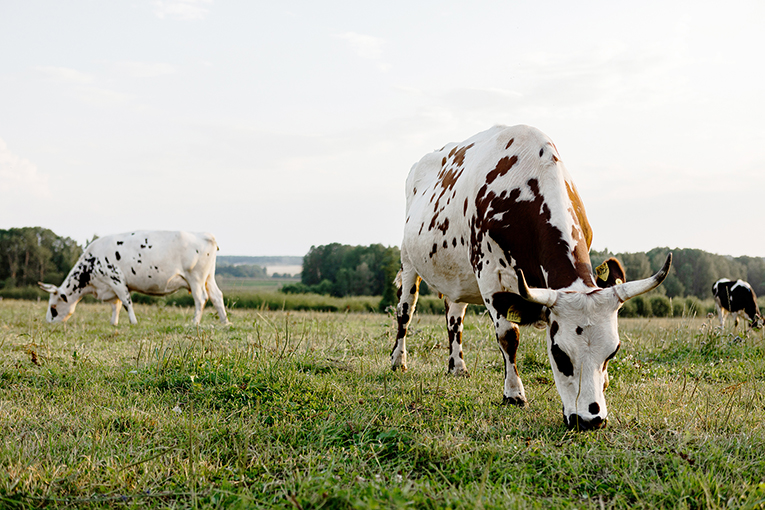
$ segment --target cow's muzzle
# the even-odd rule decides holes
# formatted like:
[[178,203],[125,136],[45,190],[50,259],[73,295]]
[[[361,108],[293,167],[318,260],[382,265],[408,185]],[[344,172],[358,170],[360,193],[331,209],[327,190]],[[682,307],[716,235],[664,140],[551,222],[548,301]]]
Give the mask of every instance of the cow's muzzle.
[[580,431],[586,431],[598,429],[605,427],[608,420],[597,416],[591,419],[586,419],[577,414],[572,414],[567,416],[564,415],[564,422],[569,430]]

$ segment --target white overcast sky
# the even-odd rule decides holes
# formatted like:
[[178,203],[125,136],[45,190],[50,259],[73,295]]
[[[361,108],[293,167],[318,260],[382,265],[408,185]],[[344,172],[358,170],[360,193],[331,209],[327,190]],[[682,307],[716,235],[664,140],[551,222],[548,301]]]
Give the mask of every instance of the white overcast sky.
[[139,229],[177,229],[214,232],[224,255],[304,255],[311,246],[330,243],[400,245],[404,218],[404,183],[411,165],[427,153],[498,124],[531,124],[552,137],[579,189],[594,231],[593,248],[642,252],[658,246],[698,248],[720,254],[765,256],[765,1],[559,1],[398,1],[50,0],[0,1],[0,228],[42,226],[82,243],[93,236]]

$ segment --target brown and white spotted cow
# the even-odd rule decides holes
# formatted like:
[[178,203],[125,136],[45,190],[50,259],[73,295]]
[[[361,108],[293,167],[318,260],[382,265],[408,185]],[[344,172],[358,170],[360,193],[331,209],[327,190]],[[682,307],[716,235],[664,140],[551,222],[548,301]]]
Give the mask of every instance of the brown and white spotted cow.
[[592,233],[579,194],[552,141],[535,128],[521,125],[512,127],[496,126],[458,144],[453,143],[424,157],[412,167],[406,183],[406,221],[401,251],[402,269],[397,279],[403,289],[397,309],[398,335],[391,356],[393,369],[407,369],[406,331],[415,308],[421,279],[446,298],[450,351],[447,370],[454,375],[467,374],[461,343],[464,314],[468,303],[484,303],[492,319],[505,366],[503,402],[525,407],[527,400],[516,366],[516,353],[520,337],[519,325],[535,324],[547,328],[547,347],[556,385],[562,400],[565,425],[580,430],[603,427],[608,419],[604,390],[608,383],[607,364],[620,347],[616,314],[624,301],[655,288],[665,279],[671,263],[671,254],[660,272],[647,279],[601,288],[595,283],[589,256]]

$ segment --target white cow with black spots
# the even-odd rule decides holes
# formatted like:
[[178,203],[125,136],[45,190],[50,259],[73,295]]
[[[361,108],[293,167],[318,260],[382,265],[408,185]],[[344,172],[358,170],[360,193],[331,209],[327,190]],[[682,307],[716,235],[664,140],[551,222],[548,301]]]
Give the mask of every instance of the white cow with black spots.
[[110,302],[113,310],[111,321],[112,325],[118,325],[120,303],[127,310],[131,324],[137,324],[130,293],[134,291],[144,294],[160,296],[170,294],[182,288],[188,289],[194,298],[195,306],[194,324],[199,324],[204,306],[209,296],[222,323],[228,324],[222,293],[215,282],[215,266],[218,247],[214,235],[207,233],[193,233],[178,231],[136,231],[98,238],[87,247],[60,287],[40,282],[40,287],[50,293],[49,305],[46,316],[48,322],[66,321],[74,312],[77,304],[85,295],[91,294],[99,300]]
[[604,288],[596,285],[589,256],[592,234],[580,196],[552,141],[536,128],[522,126],[496,126],[460,143],[453,143],[422,158],[411,170],[406,183],[406,220],[401,251],[402,269],[398,279],[402,291],[397,310],[398,333],[391,355],[392,369],[407,370],[406,332],[416,305],[420,280],[446,297],[449,344],[448,372],[455,375],[468,374],[462,351],[463,319],[468,302],[485,305],[491,318],[505,366],[503,402],[524,407],[528,401],[517,369],[516,354],[520,339],[520,325],[535,324],[547,328],[548,351],[557,388],[562,400],[565,423],[571,428],[582,430],[604,427],[608,416],[604,391],[608,383],[607,365],[620,346],[616,314],[624,301],[655,288],[665,279],[671,265],[671,255],[657,274],[644,280],[626,282],[614,262],[603,267],[614,267],[613,282],[603,273]]

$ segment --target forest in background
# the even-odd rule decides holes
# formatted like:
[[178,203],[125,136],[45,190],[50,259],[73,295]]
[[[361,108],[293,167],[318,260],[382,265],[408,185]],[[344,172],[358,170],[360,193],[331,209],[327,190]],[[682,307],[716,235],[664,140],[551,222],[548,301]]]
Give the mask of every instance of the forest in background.
[[[742,279],[750,283],[758,296],[765,296],[765,258],[748,256],[736,257],[718,255],[696,249],[671,249],[664,247],[636,253],[616,253],[606,250],[590,252],[593,268],[609,257],[616,256],[625,268],[628,281],[647,277],[659,270],[669,251],[673,251],[673,264],[666,281],[644,300],[638,300],[626,305],[622,315],[664,315],[676,313],[675,307],[679,306],[687,308],[697,300],[710,300],[712,284],[720,278]],[[381,244],[358,246],[331,243],[326,245],[313,246],[303,258],[303,270],[300,282],[284,285],[280,290],[286,294],[313,294],[344,298],[358,296],[381,296],[380,310],[396,302],[396,290],[392,282],[400,266],[400,252],[398,247],[387,247]],[[59,236],[50,230],[40,227],[26,227],[0,230],[0,297],[35,299],[46,295],[36,287],[39,280],[59,286],[84,250],[71,238]],[[219,263],[218,274],[230,278],[267,278],[264,268],[251,263],[255,257],[220,257],[230,264]],[[428,294],[427,285],[422,285],[421,290],[424,295]],[[282,260],[294,261],[294,257],[281,257]]]

